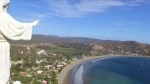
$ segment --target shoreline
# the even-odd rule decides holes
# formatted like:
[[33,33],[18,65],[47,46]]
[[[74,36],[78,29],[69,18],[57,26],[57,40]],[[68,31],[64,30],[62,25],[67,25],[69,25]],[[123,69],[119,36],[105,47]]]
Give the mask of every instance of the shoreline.
[[[60,74],[59,74],[57,78],[58,78],[58,84],[69,84],[69,80],[68,82],[70,74],[70,73],[74,67],[81,63],[85,62],[86,61],[98,58],[110,56],[111,55],[108,55],[104,56],[93,56],[87,57],[83,57],[83,59],[77,59],[71,62],[71,63],[66,65],[66,67],[64,67]],[[116,56],[111,56],[114,57]]]
[[[110,57],[122,57],[122,55],[113,55],[115,56],[109,55],[104,55],[102,56],[94,56],[84,57],[81,59],[77,59],[73,61],[69,64],[66,65],[66,67],[64,67],[60,74],[59,74],[57,78],[58,80],[58,84],[69,84],[70,80],[69,82],[70,78],[69,80],[70,77],[70,74],[73,68],[78,65],[89,60],[92,60],[93,59],[107,57],[105,58]],[[140,57],[142,56],[126,56],[129,57]],[[144,56],[142,57],[147,57],[148,56]]]

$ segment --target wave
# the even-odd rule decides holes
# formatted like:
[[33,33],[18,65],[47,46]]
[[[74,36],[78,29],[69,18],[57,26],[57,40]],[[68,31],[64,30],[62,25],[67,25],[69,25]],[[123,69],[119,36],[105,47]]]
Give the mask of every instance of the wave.
[[98,62],[99,64],[99,61],[107,58],[111,58],[109,57],[104,57],[102,58],[98,58],[86,61],[74,67],[71,73],[70,84],[84,84],[84,78],[82,77],[86,76],[87,73],[90,68],[92,68],[92,66],[95,66]]
[[80,67],[77,71],[75,75],[75,79],[74,84],[83,84],[83,65],[81,66]]
[[106,57],[102,58],[100,58],[96,60],[94,59],[95,60],[90,63],[93,63],[99,61],[103,59],[106,59]]

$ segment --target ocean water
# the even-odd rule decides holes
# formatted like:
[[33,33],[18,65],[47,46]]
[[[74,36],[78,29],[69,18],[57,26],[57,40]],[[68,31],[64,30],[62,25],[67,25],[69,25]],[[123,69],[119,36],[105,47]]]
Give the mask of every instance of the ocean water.
[[88,61],[81,64],[75,67],[72,71],[71,75],[70,84],[150,84],[150,58],[146,57],[111,57],[109,58],[101,58]]

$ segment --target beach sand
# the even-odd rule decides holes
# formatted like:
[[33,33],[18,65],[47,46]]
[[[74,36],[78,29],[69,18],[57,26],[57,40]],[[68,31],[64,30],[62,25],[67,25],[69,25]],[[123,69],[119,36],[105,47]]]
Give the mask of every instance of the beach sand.
[[73,61],[68,65],[66,65],[66,66],[61,72],[58,76],[58,84],[68,84],[69,80],[68,82],[70,71],[71,73],[72,68],[81,63],[89,60],[102,57],[107,57],[105,56],[92,56],[88,57],[83,57],[83,59],[77,59]]

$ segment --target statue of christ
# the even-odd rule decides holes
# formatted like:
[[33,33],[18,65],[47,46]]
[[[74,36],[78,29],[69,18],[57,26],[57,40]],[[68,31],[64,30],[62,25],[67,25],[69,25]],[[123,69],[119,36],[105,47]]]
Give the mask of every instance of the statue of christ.
[[11,0],[0,0],[0,84],[9,84],[10,70],[11,63],[10,62],[10,45],[7,39],[14,40],[30,40],[32,36],[32,28],[40,23],[39,22],[38,20],[31,23],[22,23],[16,20],[10,15],[7,13],[10,1]]

